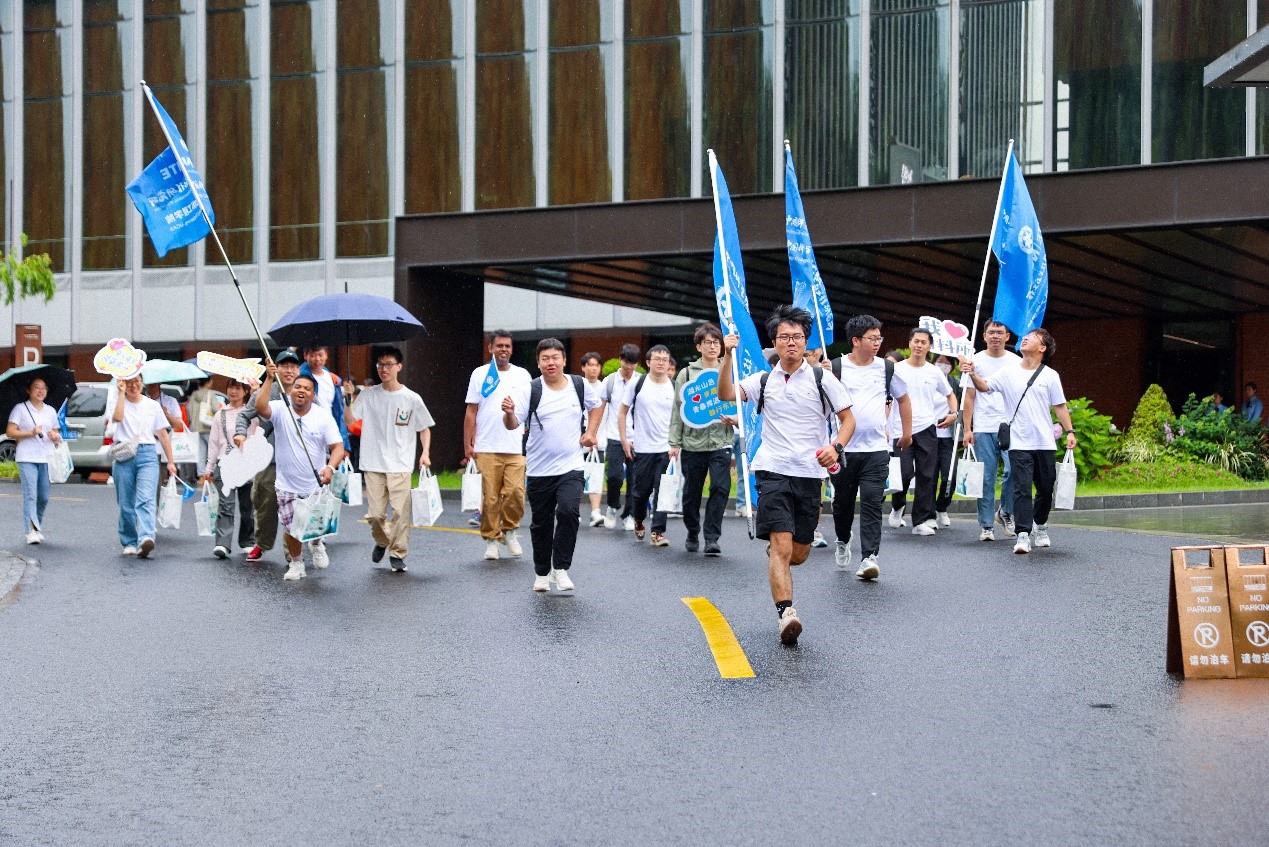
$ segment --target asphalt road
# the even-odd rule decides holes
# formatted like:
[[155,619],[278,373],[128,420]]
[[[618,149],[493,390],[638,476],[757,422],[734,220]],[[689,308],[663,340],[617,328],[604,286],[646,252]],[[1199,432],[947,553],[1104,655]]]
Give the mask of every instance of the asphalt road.
[[[1055,527],[1053,549],[1020,558],[1005,543],[979,544],[973,521],[960,519],[932,540],[886,529],[879,582],[866,585],[836,570],[826,549],[795,572],[796,604],[806,628],[798,648],[779,646],[760,544],[745,540],[742,522],[728,517],[720,560],[686,554],[681,523],[672,523],[668,550],[636,545],[631,534],[583,528],[575,568],[576,595],[534,595],[529,560],[483,562],[481,544],[456,514],[449,530],[415,530],[408,575],[370,565],[368,528],[348,509],[329,570],[286,584],[279,553],[261,567],[212,559],[210,539],[196,539],[189,505],[180,533],[163,532],[152,561],[118,557],[112,490],[101,486],[56,486],[43,547],[8,549],[39,558],[0,615],[0,845],[544,844],[1252,845],[1266,843],[1269,744],[1264,729],[1269,680],[1181,681],[1163,672],[1169,547],[1204,539]],[[707,597],[727,618],[756,675],[724,680],[685,597]],[[20,501],[13,489],[0,494],[17,545]]]

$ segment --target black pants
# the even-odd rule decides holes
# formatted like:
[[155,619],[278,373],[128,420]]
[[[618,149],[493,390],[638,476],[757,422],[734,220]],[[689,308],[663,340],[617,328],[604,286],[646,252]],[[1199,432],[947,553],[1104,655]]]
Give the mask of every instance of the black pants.
[[935,506],[937,512],[946,512],[950,506],[956,486],[956,463],[954,438],[938,438],[938,467],[937,490]]
[[[1031,533],[1034,524],[1046,525],[1052,505],[1056,476],[1055,451],[1032,451],[1010,450],[1009,455],[1013,479],[1013,512],[1016,531]],[[1033,482],[1035,487],[1034,500],[1032,496]]]
[[901,510],[906,506],[906,491],[911,480],[915,477],[914,503],[912,515],[912,527],[935,518],[935,479],[938,463],[938,440],[935,426],[931,425],[922,431],[913,433],[910,447],[897,453],[901,460],[903,490],[892,495],[892,509]]
[[845,453],[839,472],[832,477],[834,492],[832,507],[835,533],[838,540],[849,543],[852,536],[852,529],[857,499],[860,505],[861,556],[876,555],[879,551],[882,528],[882,507],[889,464],[889,452]]
[[580,503],[584,482],[583,471],[572,471],[558,476],[527,477],[526,482],[526,496],[531,512],[530,534],[535,573],[540,576],[548,575],[552,569],[568,570],[571,566],[580,520]]
[[622,519],[630,515],[632,510],[632,502],[628,485],[625,505],[622,509],[621,496],[622,484],[632,480],[633,470],[633,461],[626,458],[620,440],[607,440],[606,459],[607,507],[618,511]]
[[[633,507],[631,511],[636,522],[641,525],[649,512],[649,498],[655,503],[659,490],[660,477],[665,471],[669,463],[668,452],[664,453],[636,453],[633,464],[633,483],[627,498],[627,504],[633,497]],[[665,512],[653,511],[651,531],[664,534],[666,528],[667,517]]]
[[731,484],[730,470],[731,448],[721,448],[713,451],[681,451],[680,455],[684,482],[683,505],[683,521],[689,538],[697,538],[700,533],[701,526],[699,513],[703,487],[707,472],[710,480],[709,496],[706,505],[704,527],[704,539],[706,543],[717,542],[721,535],[722,525]]

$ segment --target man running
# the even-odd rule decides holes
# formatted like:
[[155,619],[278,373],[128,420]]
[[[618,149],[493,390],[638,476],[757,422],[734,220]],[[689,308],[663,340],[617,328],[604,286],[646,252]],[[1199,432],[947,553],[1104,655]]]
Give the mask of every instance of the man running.
[[[258,416],[253,401],[237,416],[233,441],[236,447],[241,447],[248,436],[250,424],[254,420],[259,420],[258,428],[274,448],[274,454],[268,466],[257,474],[253,481],[252,498],[256,531],[256,543],[246,554],[247,561],[260,561],[266,552],[272,549],[276,540],[278,524],[278,513],[276,493],[276,442],[273,423]],[[301,363],[298,355],[290,349],[279,352],[273,359],[278,366],[277,380],[266,395],[270,400],[282,400],[284,392],[288,397],[293,383],[300,372]]]

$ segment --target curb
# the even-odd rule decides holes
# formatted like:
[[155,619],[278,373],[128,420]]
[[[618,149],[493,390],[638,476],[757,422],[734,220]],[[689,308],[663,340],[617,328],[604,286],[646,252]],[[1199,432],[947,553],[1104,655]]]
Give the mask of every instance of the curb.
[[4,608],[14,599],[20,590],[21,581],[29,568],[37,562],[7,551],[0,550],[0,609]]

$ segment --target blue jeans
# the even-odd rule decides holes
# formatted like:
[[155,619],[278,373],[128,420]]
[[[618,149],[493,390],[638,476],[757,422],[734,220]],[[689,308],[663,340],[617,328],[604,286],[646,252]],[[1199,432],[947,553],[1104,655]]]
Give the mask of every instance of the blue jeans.
[[18,462],[18,468],[23,494],[23,503],[24,533],[31,530],[42,531],[42,520],[50,495],[50,481],[47,462]]
[[112,472],[119,512],[118,535],[121,544],[125,547],[136,547],[142,538],[154,538],[159,474],[159,466],[155,444],[140,444],[133,459],[114,463]]
[[974,433],[974,450],[978,460],[984,464],[983,496],[977,500],[977,515],[980,526],[984,528],[992,528],[996,506],[995,491],[995,480],[999,463],[1003,460],[1004,473],[1001,491],[1001,503],[1005,513],[1012,514],[1013,502],[1013,483],[1011,462],[1007,451],[1002,455],[999,448],[998,435],[994,433]]

